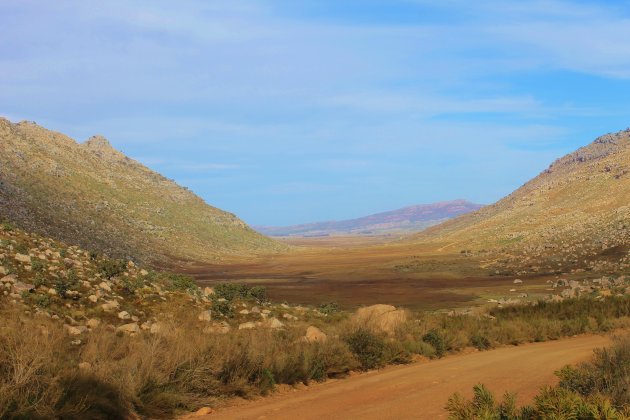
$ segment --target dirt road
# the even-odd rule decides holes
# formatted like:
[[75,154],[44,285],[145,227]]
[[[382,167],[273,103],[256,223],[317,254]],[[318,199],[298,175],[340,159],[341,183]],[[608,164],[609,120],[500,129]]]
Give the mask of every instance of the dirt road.
[[556,341],[519,346],[455,356],[435,361],[405,366],[394,367],[341,380],[315,385],[308,388],[223,409],[204,418],[208,420],[229,419],[438,419],[447,417],[444,406],[449,396],[457,391],[468,397],[472,396],[472,387],[479,382],[484,383],[499,397],[507,390],[518,392],[518,403],[528,403],[542,385],[551,384],[555,381],[554,371],[568,364],[572,364],[589,359],[594,348],[606,346],[610,339],[600,336],[582,336]]

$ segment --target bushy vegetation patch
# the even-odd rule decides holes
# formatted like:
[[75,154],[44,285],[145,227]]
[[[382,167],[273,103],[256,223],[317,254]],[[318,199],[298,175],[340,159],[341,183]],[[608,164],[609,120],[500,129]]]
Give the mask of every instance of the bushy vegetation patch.
[[351,352],[356,356],[362,368],[366,370],[384,366],[386,362],[386,344],[383,338],[364,328],[361,328],[348,334],[345,340],[347,342]]
[[480,384],[473,388],[474,397],[469,401],[457,394],[451,396],[446,406],[452,420],[497,419],[513,420],[546,419],[582,419],[586,420],[611,419],[626,419],[630,417],[630,337],[627,336],[616,341],[611,348],[597,350],[591,362],[582,364],[576,367],[568,366],[556,373],[560,380],[557,386],[543,388],[535,398],[532,406],[517,407],[515,394],[506,393],[501,401],[497,401],[493,395],[484,385]]
[[244,284],[236,283],[222,283],[215,286],[214,289],[215,296],[218,300],[222,298],[230,302],[236,299],[252,299],[261,303],[267,301],[267,294],[265,286],[256,286],[250,287]]

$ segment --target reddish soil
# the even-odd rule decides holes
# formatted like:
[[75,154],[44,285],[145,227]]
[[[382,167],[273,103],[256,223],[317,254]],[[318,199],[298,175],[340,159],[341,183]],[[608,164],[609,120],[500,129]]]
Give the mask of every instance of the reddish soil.
[[[193,276],[202,286],[231,281],[265,286],[271,299],[275,301],[285,301],[295,304],[317,304],[334,301],[347,308],[378,303],[385,303],[419,309],[441,309],[474,305],[485,302],[487,296],[509,296],[513,278],[491,276],[482,267],[484,262],[461,254],[452,250],[420,249],[399,243],[384,244],[377,242],[370,246],[363,242],[359,247],[356,238],[335,237],[323,239],[302,238],[299,242],[304,246],[296,247],[289,253],[217,265],[190,265],[176,268]],[[517,291],[532,294],[544,292],[546,278],[529,278]]]
[[430,362],[394,367],[315,385],[250,402],[245,402],[222,409],[204,418],[208,420],[229,419],[436,419],[448,417],[444,407],[449,397],[456,391],[470,398],[474,384],[483,383],[499,397],[506,391],[517,392],[519,404],[530,403],[541,386],[556,383],[553,372],[567,364],[574,364],[588,359],[592,354],[593,349],[609,344],[609,338],[601,336],[581,336],[562,340],[460,355]]

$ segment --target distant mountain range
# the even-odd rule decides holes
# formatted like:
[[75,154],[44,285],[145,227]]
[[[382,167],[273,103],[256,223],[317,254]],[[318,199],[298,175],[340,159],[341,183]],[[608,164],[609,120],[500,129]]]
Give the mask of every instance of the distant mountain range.
[[67,136],[46,129],[31,122],[13,123],[0,117],[0,220],[9,220],[20,228],[114,257],[163,264],[165,260],[215,262],[227,257],[271,252],[286,247],[254,231],[236,216],[209,205],[190,191],[115,150],[105,138],[96,135],[83,143],[79,143]]
[[362,235],[391,234],[407,232],[417,232],[463,214],[478,210],[483,206],[461,199],[459,200],[447,201],[430,204],[410,206],[395,210],[371,215],[355,219],[339,221],[331,221],[319,222],[283,227],[255,226],[254,228],[261,233],[271,236],[315,236],[338,235]]

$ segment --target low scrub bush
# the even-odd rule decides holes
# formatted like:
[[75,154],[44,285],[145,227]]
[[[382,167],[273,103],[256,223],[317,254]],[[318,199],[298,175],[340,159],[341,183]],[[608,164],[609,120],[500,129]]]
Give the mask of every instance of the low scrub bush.
[[322,313],[326,315],[330,315],[339,312],[340,309],[338,303],[334,302],[327,302],[329,303],[324,303],[319,306],[318,310]]
[[222,283],[214,286],[215,297],[225,299],[230,302],[236,299],[252,299],[261,303],[267,301],[267,292],[265,286],[256,286],[250,287],[246,285],[238,283]]
[[119,275],[123,273],[126,269],[126,262],[122,260],[104,259],[98,265],[98,270],[105,278],[110,279]]
[[355,356],[364,370],[372,369],[384,366],[386,362],[386,344],[384,339],[365,328],[359,328],[346,336],[345,339],[351,351]]
[[434,350],[437,357],[443,357],[447,351],[443,336],[435,329],[428,331],[422,338],[422,341],[431,345]]
[[630,336],[616,341],[611,348],[596,350],[591,362],[582,364],[576,367],[567,366],[555,374],[561,379],[557,386],[543,388],[535,398],[533,405],[516,408],[515,395],[507,393],[501,402],[497,401],[489,390],[483,385],[479,384],[473,388],[473,399],[467,400],[456,394],[449,399],[446,408],[453,420],[496,419],[625,419],[630,415],[629,393],[630,395]]

